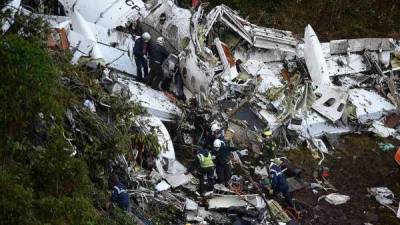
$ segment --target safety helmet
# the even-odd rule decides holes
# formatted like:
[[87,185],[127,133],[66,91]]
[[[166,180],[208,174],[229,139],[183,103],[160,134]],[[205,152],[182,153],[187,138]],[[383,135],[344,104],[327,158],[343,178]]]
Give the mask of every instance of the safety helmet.
[[220,148],[222,145],[222,141],[219,139],[215,139],[213,143],[213,147],[216,148]]
[[164,38],[162,37],[158,37],[156,41],[157,41],[158,44],[163,45],[164,43]]
[[213,132],[213,133],[221,129],[220,125],[217,123],[213,123],[211,126],[211,132]]
[[283,162],[281,158],[274,158],[270,160],[271,164],[270,162],[270,167],[275,164],[276,165],[280,166]]
[[142,37],[146,43],[147,42],[150,41],[151,37],[151,36],[148,32],[144,32],[142,35]]
[[263,137],[268,137],[272,136],[273,132],[272,134],[272,131],[268,130],[265,130],[262,134]]

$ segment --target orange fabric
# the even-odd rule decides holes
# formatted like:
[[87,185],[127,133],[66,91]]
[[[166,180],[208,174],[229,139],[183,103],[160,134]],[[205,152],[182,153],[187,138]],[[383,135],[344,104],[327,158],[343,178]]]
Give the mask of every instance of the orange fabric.
[[400,146],[397,150],[397,151],[394,157],[396,162],[400,165]]

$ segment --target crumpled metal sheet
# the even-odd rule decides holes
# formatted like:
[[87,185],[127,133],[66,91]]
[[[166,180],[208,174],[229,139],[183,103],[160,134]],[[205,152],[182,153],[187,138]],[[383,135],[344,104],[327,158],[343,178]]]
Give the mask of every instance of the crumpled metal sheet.
[[[234,195],[224,195],[224,196],[212,198],[207,200],[209,207],[209,209],[216,209],[234,207],[252,207],[252,205],[256,206],[258,208],[262,208],[266,206],[266,204],[262,198],[260,196],[256,195],[240,195],[242,196]],[[247,203],[250,202],[251,204]]]

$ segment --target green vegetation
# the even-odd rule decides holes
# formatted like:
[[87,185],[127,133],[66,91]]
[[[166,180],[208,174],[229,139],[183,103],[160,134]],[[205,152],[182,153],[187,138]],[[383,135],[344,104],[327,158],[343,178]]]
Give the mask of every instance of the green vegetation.
[[[99,84],[97,75],[99,71],[89,72],[84,67],[69,65],[71,55],[66,52],[50,50],[45,46],[48,34],[45,24],[38,20],[32,20],[19,15],[11,31],[0,39],[0,72],[1,76],[0,89],[0,147],[0,224],[63,224],[134,224],[133,220],[120,210],[109,208],[108,175],[107,164],[119,154],[127,154],[135,143],[132,142],[133,138],[131,129],[133,116],[143,113],[143,109],[136,104],[126,104],[121,98],[109,96]],[[87,97],[95,102],[110,106],[102,115],[93,113],[83,107],[83,101]],[[143,136],[146,148],[159,149],[153,136]],[[70,125],[66,115],[68,112],[79,132]],[[22,30],[24,35],[16,34]],[[75,149],[77,154],[72,156]]]

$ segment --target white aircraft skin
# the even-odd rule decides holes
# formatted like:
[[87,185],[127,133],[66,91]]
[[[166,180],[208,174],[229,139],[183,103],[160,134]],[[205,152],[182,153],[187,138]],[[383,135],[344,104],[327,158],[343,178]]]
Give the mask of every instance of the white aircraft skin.
[[[168,44],[171,44],[176,51],[180,52],[180,69],[183,76],[185,86],[194,94],[202,94],[207,95],[209,92],[209,85],[213,78],[214,73],[210,65],[199,58],[196,52],[201,50],[195,41],[198,37],[196,28],[191,27],[191,20],[196,27],[195,15],[194,17],[190,11],[190,10],[181,8],[177,6],[170,0],[160,0],[154,7],[155,9],[146,17],[142,20],[146,25],[151,27],[150,32],[154,35],[162,35],[167,40]],[[165,16],[165,21],[160,20],[161,16]],[[189,43],[186,46],[182,43]]]
[[[13,20],[14,14],[20,9],[21,1],[22,0],[14,0],[10,2],[9,3],[9,4],[4,7],[1,11],[2,12],[10,11],[11,13],[11,17],[9,20],[5,21],[4,20],[4,23],[1,27],[2,33],[4,33],[8,31],[8,30],[12,25],[14,21]],[[2,24],[3,22],[3,21],[0,21]]]
[[127,25],[131,21],[135,21],[139,18],[146,16],[148,12],[143,1],[139,0],[59,0],[62,5],[63,5],[67,15],[71,17],[75,10],[79,12],[87,21],[108,28],[114,28],[119,26],[123,26]]
[[[111,29],[125,24],[138,19],[147,25],[154,38],[158,35],[164,36],[168,43],[172,45],[180,57],[180,68],[183,75],[185,86],[194,94],[210,97],[210,85],[214,78],[216,65],[209,63],[204,55],[208,51],[201,39],[201,26],[198,20],[201,16],[205,20],[201,7],[194,13],[186,9],[180,8],[169,0],[160,0],[152,6],[146,5],[140,0],[107,0],[103,1],[89,0],[59,0],[64,6],[69,16],[79,23],[74,31],[83,42],[89,42],[86,53],[94,58],[106,58],[112,52],[123,51],[126,56],[113,67],[120,71],[123,65],[132,64],[129,68],[121,71],[129,74],[135,75],[135,67],[130,50],[133,46],[133,41],[129,44],[124,43],[117,47],[107,43],[108,38],[103,30],[109,30],[112,35],[115,31]],[[387,46],[388,39],[370,39],[337,40],[326,43],[320,43],[317,36],[311,26],[307,26],[305,32],[305,45],[298,40],[296,56],[301,58],[305,58],[307,66],[314,84],[327,87],[333,86],[330,79],[335,76],[345,76],[371,70],[366,64],[363,56],[359,49],[364,48],[370,48],[372,54],[382,65],[388,65],[390,61],[390,54],[393,50]],[[364,107],[362,99],[377,95],[373,92],[357,92],[355,87],[347,87],[345,98],[333,93],[334,98],[341,102],[352,102],[357,108],[357,117],[361,118],[365,117],[360,110]],[[314,124],[322,127],[331,126],[333,120],[338,119],[340,115],[331,118],[317,114],[314,118],[320,118],[313,120],[307,119],[307,126],[303,124],[303,128],[310,127]],[[259,61],[267,68],[272,68],[277,64],[283,65],[283,61],[272,59],[261,60],[258,56],[247,55],[246,61],[254,60]],[[377,98],[376,102],[368,107],[377,115],[384,115],[379,107],[385,101]],[[277,80],[281,80],[280,70],[269,70],[268,76],[276,76]],[[389,111],[393,111],[396,107],[389,102],[385,102],[385,107]],[[341,46],[347,40],[349,47],[347,51],[342,51]],[[253,27],[250,23],[246,28],[250,34]],[[324,114],[328,114],[331,109],[327,108]],[[224,74],[231,72],[224,68]],[[322,112],[321,107],[313,106]],[[263,43],[268,46],[268,40]],[[281,49],[272,49],[277,52]],[[257,71],[258,75],[265,76]],[[208,25],[213,21],[207,21]],[[223,54],[220,50],[217,54]],[[233,76],[227,76],[230,80]],[[329,133],[335,133],[334,129]],[[110,49],[105,50],[105,46]],[[112,60],[109,56],[108,61]]]

